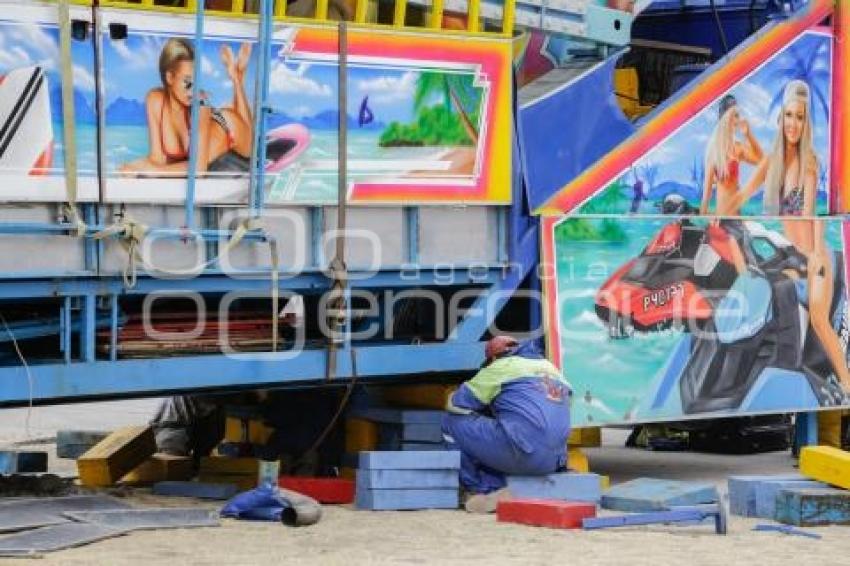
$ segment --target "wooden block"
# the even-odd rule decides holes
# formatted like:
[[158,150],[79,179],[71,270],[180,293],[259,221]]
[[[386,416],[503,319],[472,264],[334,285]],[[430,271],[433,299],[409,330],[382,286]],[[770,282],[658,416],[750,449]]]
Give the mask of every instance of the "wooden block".
[[388,445],[399,444],[405,442],[416,442],[439,443],[443,443],[443,435],[441,425],[437,424],[403,424],[399,425],[391,424],[383,424],[379,430],[379,445]]
[[448,399],[457,388],[457,385],[449,384],[424,384],[420,385],[393,386],[384,388],[383,397],[388,405],[441,410],[445,409]]
[[216,484],[187,481],[166,481],[154,484],[152,491],[154,495],[168,496],[192,497],[206,499],[225,500],[230,498],[238,492],[237,486],[230,484]]
[[358,418],[380,423],[399,424],[422,424],[441,425],[445,412],[436,410],[409,410],[393,408],[373,407],[353,408],[348,416]]
[[374,450],[378,444],[378,425],[374,422],[358,418],[347,418],[345,428],[346,432],[345,441],[345,451],[351,453],[357,453],[363,451]]
[[355,480],[356,476],[356,469],[352,467],[341,467],[340,470],[340,477],[344,479],[351,480]]
[[609,490],[611,485],[610,482],[610,477],[606,475],[601,475],[599,476],[600,480],[600,484],[602,492]]
[[110,432],[104,431],[89,431],[67,430],[61,430],[57,432],[56,447],[57,458],[76,459],[83,455],[88,450],[108,436]]
[[225,427],[224,442],[245,443],[264,445],[266,444],[274,431],[274,429],[268,426],[262,421],[258,419],[241,418],[234,416],[228,416],[225,420]]
[[227,474],[253,476],[256,480],[259,474],[260,462],[259,458],[246,458],[248,457],[235,458],[210,456],[201,458],[199,472],[202,474]]
[[235,486],[240,491],[246,491],[258,487],[259,479],[258,475],[232,474],[219,474],[207,472],[201,472],[198,476],[198,482],[210,484],[227,484]]
[[93,487],[101,487],[113,485],[125,475],[143,462],[157,450],[153,431],[149,426],[133,426],[119,429],[112,433],[76,460],[81,483],[86,486]]
[[639,478],[612,487],[601,497],[601,504],[603,508],[630,512],[643,512],[658,511],[668,509],[672,506],[684,506],[715,503],[720,500],[715,486],[707,483],[688,482],[645,478]]
[[568,457],[567,466],[568,469],[575,472],[586,473],[590,471],[589,466],[589,462],[587,457],[580,448],[569,448],[567,456]]
[[568,438],[568,446],[573,447],[599,447],[601,444],[601,427],[590,427],[588,428],[582,428],[572,429]]
[[799,474],[787,474],[783,475],[752,475],[730,476],[728,479],[728,489],[730,508],[730,514],[748,517],[756,517],[756,486],[760,483],[766,481],[786,481],[805,480],[806,478]]
[[381,451],[360,452],[358,469],[460,469],[460,451],[442,451]]
[[307,477],[283,476],[279,479],[279,486],[311,497],[320,503],[333,504],[348,504],[353,502],[355,497],[355,482],[349,479],[339,478]]
[[370,470],[361,469],[356,472],[357,489],[414,489],[459,488],[459,472],[454,470]]
[[505,522],[554,528],[569,529],[582,528],[582,519],[596,517],[596,505],[592,503],[582,502],[559,501],[532,499],[513,499],[501,501],[497,504],[496,514],[498,522]]
[[776,512],[775,519],[780,522],[798,526],[812,526],[833,524],[850,525],[850,491],[832,488],[822,489],[799,489],[793,488],[780,490],[776,500]]
[[459,504],[458,489],[358,489],[356,493],[356,507],[360,509],[373,510],[406,510],[429,509],[456,509]]
[[817,418],[818,430],[817,434],[818,444],[824,446],[828,446],[840,449],[842,448],[842,423],[843,411],[839,410],[831,410],[827,411],[821,411],[817,412]]
[[506,476],[507,487],[513,498],[528,499],[541,499],[588,502],[598,503],[601,495],[601,487],[599,475],[590,473],[567,472],[551,474],[543,476]]
[[771,481],[765,481],[757,483],[755,487],[755,516],[761,518],[769,519],[773,520],[776,513],[776,504],[777,494],[783,489],[799,488],[812,489],[820,489],[829,488],[828,484],[811,480],[775,480]]
[[38,473],[47,472],[48,457],[47,452],[39,451],[2,450],[0,453],[0,475],[4,474],[8,475],[22,473]]
[[133,485],[137,486],[148,485],[163,481],[178,481],[189,480],[194,474],[192,458],[184,456],[176,456],[168,454],[154,454],[123,477],[119,483],[126,485]]
[[800,472],[806,477],[846,489],[850,489],[850,452],[827,446],[807,446],[802,449],[800,456]]

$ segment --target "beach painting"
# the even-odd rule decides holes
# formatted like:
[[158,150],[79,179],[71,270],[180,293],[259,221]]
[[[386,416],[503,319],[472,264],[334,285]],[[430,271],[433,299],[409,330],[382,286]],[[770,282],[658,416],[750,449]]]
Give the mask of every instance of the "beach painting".
[[847,226],[839,219],[808,219],[756,220],[686,216],[639,218],[621,216],[543,218],[542,254],[548,356],[561,367],[574,389],[572,416],[575,427],[801,411],[850,406],[850,373],[847,362],[848,325],[845,251]]
[[[802,34],[667,137],[663,142],[650,149],[580,207],[578,214],[622,214],[649,215],[675,212],[743,216],[796,214],[804,216],[823,215],[829,212],[830,163],[832,36],[828,30],[813,29]],[[799,162],[799,167],[784,179],[772,174],[774,163],[768,159],[790,136],[801,138],[803,146],[815,159]],[[789,110],[789,98],[795,98],[796,107]]]
[[[61,202],[70,199],[66,185],[62,80],[60,68],[60,44],[55,5],[37,3],[22,6],[15,2],[13,11],[7,10],[0,20],[0,169],[0,202]],[[77,200],[95,202],[98,198],[96,142],[97,138],[96,93],[93,46],[90,26],[91,10],[72,5],[71,16],[80,35],[71,40],[77,174]]]
[[[347,194],[350,203],[450,203],[495,204],[509,202],[511,45],[496,41],[448,39],[433,36],[364,34],[353,31],[349,34],[347,84]],[[106,200],[112,202],[181,202],[185,199],[193,96],[200,96],[196,202],[210,204],[246,204],[249,199],[258,47],[243,22],[214,21],[201,46],[195,46],[189,21],[164,23],[162,14],[145,14],[118,36],[107,24],[102,32],[104,77]],[[270,205],[335,203],[337,199],[339,138],[338,43],[335,28],[277,28],[272,45],[265,152],[265,202]],[[194,69],[200,63],[200,85],[194,85]],[[106,11],[106,20],[120,18],[120,11]]]

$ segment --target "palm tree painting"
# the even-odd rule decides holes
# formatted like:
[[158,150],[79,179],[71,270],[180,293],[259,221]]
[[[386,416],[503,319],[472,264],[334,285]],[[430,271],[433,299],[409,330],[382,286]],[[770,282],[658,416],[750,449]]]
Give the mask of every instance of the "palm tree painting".
[[[813,41],[799,41],[789,47],[784,56],[776,59],[771,66],[776,68],[769,75],[768,84],[783,85],[789,81],[797,79],[804,81],[809,85],[813,98],[812,121],[817,124],[818,115],[822,112],[825,124],[829,115],[829,105],[828,92],[824,92],[824,88],[828,88],[831,82],[830,59],[829,55],[830,41],[818,40]],[[783,91],[780,87],[772,98],[769,110],[771,113],[781,106]]]
[[478,124],[482,99],[482,87],[475,86],[473,74],[448,73],[435,71],[421,71],[416,78],[413,97],[413,109],[415,113],[415,122],[408,124],[392,122],[382,134],[379,141],[380,146],[477,146],[479,135]]

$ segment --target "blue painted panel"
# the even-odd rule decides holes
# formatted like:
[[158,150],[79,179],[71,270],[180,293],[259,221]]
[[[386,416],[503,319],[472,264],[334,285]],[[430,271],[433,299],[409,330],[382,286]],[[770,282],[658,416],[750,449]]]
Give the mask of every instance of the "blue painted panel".
[[570,472],[566,473],[559,473],[542,476],[507,476],[507,487],[513,497],[522,498],[551,499],[571,501],[598,502],[601,495],[601,484],[599,475],[591,473],[581,473]]
[[776,520],[783,523],[799,526],[809,526],[835,524],[850,524],[850,491],[838,489],[786,489],[779,492],[776,502]]
[[567,86],[529,103],[520,109],[518,121],[527,196],[531,209],[536,209],[593,163],[610,151],[634,132],[635,128],[624,116],[614,96],[613,75],[618,57],[613,57],[588,71]]
[[430,509],[456,509],[459,505],[458,489],[357,489],[355,504],[357,508],[367,510],[407,510]]
[[601,504],[603,508],[630,512],[643,512],[664,510],[674,506],[683,506],[715,503],[720,500],[715,485],[704,483],[664,480],[648,478],[639,478],[610,488],[601,498]]
[[459,474],[457,470],[404,470],[358,469],[356,475],[356,482],[357,490],[374,489],[412,489],[459,488]]
[[740,406],[740,411],[754,413],[787,410],[789,406],[789,399],[793,399],[795,408],[801,409],[821,407],[816,397],[809,382],[801,373],[777,368],[766,368],[746,395]]
[[776,502],[779,491],[786,489],[798,488],[813,489],[823,489],[831,487],[821,482],[809,480],[781,480],[779,481],[766,481],[757,483],[755,489],[755,508],[756,516],[760,518],[770,519],[774,519],[776,510]]
[[423,451],[419,452],[407,451],[369,451],[360,453],[358,469],[421,470],[425,469],[436,470],[456,470],[460,468],[460,451]]
[[760,483],[768,481],[798,481],[808,479],[799,474],[785,474],[783,475],[741,475],[728,477],[728,492],[730,504],[730,513],[736,515],[747,517],[756,517],[756,486]]

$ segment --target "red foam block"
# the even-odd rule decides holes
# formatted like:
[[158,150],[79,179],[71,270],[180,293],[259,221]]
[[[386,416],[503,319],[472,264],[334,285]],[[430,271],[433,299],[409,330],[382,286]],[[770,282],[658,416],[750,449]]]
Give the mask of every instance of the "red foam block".
[[568,529],[582,528],[582,519],[596,517],[596,507],[593,503],[535,499],[513,499],[498,502],[496,513],[498,521],[545,527]]
[[339,478],[282,476],[279,479],[279,486],[311,497],[320,503],[337,504],[347,504],[354,502],[355,492],[355,481]]

